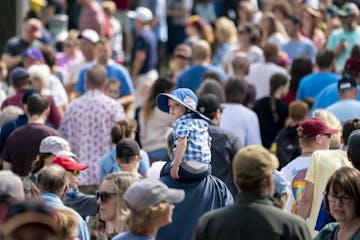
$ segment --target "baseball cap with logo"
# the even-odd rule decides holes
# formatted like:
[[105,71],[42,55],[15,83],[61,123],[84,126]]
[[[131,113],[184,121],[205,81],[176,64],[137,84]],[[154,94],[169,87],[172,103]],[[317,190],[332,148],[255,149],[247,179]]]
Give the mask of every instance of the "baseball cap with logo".
[[327,135],[335,134],[339,131],[335,129],[328,128],[323,120],[319,118],[308,118],[298,127],[297,131],[300,138],[311,138],[321,134],[329,134]]
[[345,91],[349,89],[357,87],[357,84],[355,79],[350,75],[345,75],[343,78],[338,81],[338,90],[341,91]]
[[50,153],[56,156],[66,156],[74,158],[76,158],[76,155],[71,152],[69,143],[64,139],[60,137],[54,136],[49,136],[45,138],[41,141],[41,142],[39,150],[40,153]]
[[160,181],[156,179],[141,179],[130,186],[125,193],[123,197],[127,204],[130,209],[135,212],[140,212],[152,206],[154,206],[164,201],[172,203],[177,203],[181,202],[184,198],[185,194],[184,190],[172,189]]
[[128,17],[132,19],[136,19],[144,23],[148,23],[149,22],[153,19],[153,15],[151,11],[148,8],[144,7],[139,7],[134,10],[136,11],[129,11],[127,14]]

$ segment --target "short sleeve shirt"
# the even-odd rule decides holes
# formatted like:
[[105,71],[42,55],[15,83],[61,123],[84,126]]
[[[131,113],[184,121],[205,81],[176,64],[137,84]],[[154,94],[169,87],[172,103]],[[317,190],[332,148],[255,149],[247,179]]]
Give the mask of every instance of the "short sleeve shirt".
[[[206,163],[210,163],[211,159],[211,154],[209,145],[210,139],[208,132],[208,124],[204,119],[196,118],[194,113],[189,113],[191,114],[186,114],[176,120],[173,124],[174,135],[175,145],[178,146],[178,138],[187,138],[187,145],[185,153],[183,159],[185,161],[193,160]],[[174,155],[175,157],[176,148],[174,150]]]

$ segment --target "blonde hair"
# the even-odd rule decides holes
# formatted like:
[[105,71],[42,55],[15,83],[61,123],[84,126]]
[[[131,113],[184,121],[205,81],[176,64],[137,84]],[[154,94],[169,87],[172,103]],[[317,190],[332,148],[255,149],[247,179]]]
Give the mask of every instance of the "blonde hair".
[[338,149],[341,142],[342,128],[341,122],[339,120],[334,114],[327,110],[323,109],[318,109],[313,112],[313,117],[322,119],[329,128],[336,129],[338,130],[338,133],[334,134],[331,135],[330,149]]
[[127,223],[131,232],[135,234],[146,234],[151,226],[154,220],[157,218],[167,210],[172,204],[168,202],[161,202],[161,203],[146,209],[145,210],[140,212],[134,212],[133,210],[127,220]]
[[222,34],[218,37],[222,37],[221,38],[217,40],[221,43],[224,42],[230,43],[231,44],[236,43],[237,39],[237,30],[234,23],[232,21],[225,17],[221,17],[217,19],[215,23],[216,29],[216,31],[218,31]]
[[61,209],[63,208],[56,210],[56,214],[57,222],[60,228],[61,239],[71,239],[74,237],[74,233],[77,233],[77,230],[79,225],[79,221],[75,213],[72,211],[68,209]]
[[121,228],[121,229],[126,230],[127,228],[126,220],[130,212],[126,203],[123,198],[123,196],[126,191],[132,184],[138,180],[139,180],[139,177],[129,172],[121,172],[117,173],[112,173],[106,176],[104,180],[106,180],[111,181],[116,191],[117,209],[113,209],[116,211],[117,222]]

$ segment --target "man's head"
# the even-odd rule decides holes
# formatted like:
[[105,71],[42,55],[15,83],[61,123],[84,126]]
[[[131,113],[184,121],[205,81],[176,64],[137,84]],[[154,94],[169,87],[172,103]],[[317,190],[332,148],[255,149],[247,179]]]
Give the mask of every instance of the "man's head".
[[[358,129],[359,130],[354,130],[350,135],[349,139],[348,140],[348,147],[347,154],[348,158],[356,169],[360,170],[360,144],[360,130]],[[359,121],[359,119],[356,120]]]
[[343,126],[342,134],[341,139],[342,137],[342,141],[345,147],[347,147],[349,142],[349,138],[352,132],[356,130],[360,129],[360,119],[355,118],[357,119],[352,119],[345,122]]
[[13,69],[10,74],[10,80],[13,87],[17,90],[19,90],[25,88],[30,85],[30,80],[28,71],[25,68],[21,67],[17,67]]
[[275,63],[278,61],[279,55],[279,49],[277,45],[273,43],[266,43],[263,48],[263,52],[264,56],[266,62],[270,62]]
[[279,165],[279,162],[275,155],[271,153],[263,147],[258,145],[252,145],[243,148],[235,155],[232,166],[233,176],[235,184],[240,192],[257,192],[272,195],[274,191],[273,175],[272,177],[273,170],[277,169]]
[[108,61],[111,59],[112,53],[112,49],[110,43],[107,39],[103,38],[101,38],[96,44],[96,58],[99,64],[107,65]]
[[323,120],[319,118],[311,118],[307,119],[298,127],[297,132],[299,137],[300,145],[304,148],[313,148],[314,150],[325,149],[329,149],[331,135],[336,133],[339,132],[335,129],[328,128]]
[[216,95],[212,94],[206,94],[202,96],[199,99],[197,106],[197,110],[201,113],[207,117],[211,120],[219,120],[221,115],[221,107],[219,98]]
[[204,63],[210,61],[211,57],[211,48],[208,42],[204,40],[200,40],[195,43],[194,44],[192,48],[193,60],[195,62],[200,62]]
[[290,38],[293,38],[297,36],[301,28],[301,21],[296,17],[291,15],[287,15],[284,21],[285,29]]
[[92,89],[96,89],[103,90],[107,80],[107,78],[106,73],[107,75],[106,69],[105,67],[99,64],[98,64],[90,68],[86,73],[86,79],[87,89],[91,90]]
[[236,54],[231,62],[231,65],[233,69],[234,75],[238,77],[243,77],[249,73],[250,63],[251,63],[247,53],[241,52],[235,53]]
[[353,77],[349,75],[346,75],[338,81],[338,92],[340,99],[356,99],[358,94],[358,89],[356,81]]
[[61,197],[65,194],[68,188],[69,182],[68,177],[64,168],[60,166],[55,164],[51,164],[51,165],[46,166],[41,169],[38,174],[36,183],[41,193],[52,193],[57,195]]
[[135,27],[138,31],[142,29],[146,25],[148,25],[153,18],[153,14],[152,13],[148,8],[144,7],[138,7],[134,10],[136,11],[130,11],[126,14],[129,18],[134,20],[134,23]]
[[42,34],[42,30],[43,26],[40,20],[35,18],[31,18],[27,20],[26,21],[24,25],[24,32],[23,36],[26,41],[30,43],[35,40],[40,38]]
[[333,52],[333,51],[326,49],[319,51],[316,56],[316,63],[320,70],[321,69],[329,69],[333,67],[334,67],[335,60],[335,56]]
[[23,188],[23,184],[20,177],[11,171],[6,170],[2,170],[1,172],[0,170],[0,203],[2,203],[4,197],[5,198],[9,198],[10,201],[21,201],[25,199],[24,189]]
[[80,42],[80,49],[82,52],[86,60],[86,61],[90,61],[94,59],[95,55],[96,44],[99,40],[99,36],[97,32],[91,29],[85,29],[85,30],[81,32],[79,36]]
[[347,31],[354,31],[357,25],[357,21],[359,16],[359,9],[355,3],[349,2],[345,4],[344,4],[342,8],[338,11],[338,15],[341,21],[342,27]]
[[88,167],[87,166],[86,164],[80,164],[70,157],[66,156],[56,156],[51,162],[52,164],[56,164],[64,168],[66,171],[69,182],[69,187],[72,188],[76,189],[78,184],[80,180],[79,173],[80,175],[80,171],[84,170]]
[[125,139],[119,141],[116,146],[116,159],[122,170],[125,171],[134,172],[132,171],[133,169],[136,173],[139,164],[140,158],[140,148],[138,144],[135,140],[129,138],[125,138]]
[[27,104],[26,111],[29,116],[36,116],[34,115],[40,116],[44,116],[45,120],[49,112],[49,103],[47,97],[44,96],[37,93],[33,93],[28,99]]
[[226,81],[224,89],[225,90],[225,94],[226,102],[231,103],[242,103],[246,94],[247,88],[246,84],[245,84],[244,80],[238,79],[240,78],[235,78],[231,77]]

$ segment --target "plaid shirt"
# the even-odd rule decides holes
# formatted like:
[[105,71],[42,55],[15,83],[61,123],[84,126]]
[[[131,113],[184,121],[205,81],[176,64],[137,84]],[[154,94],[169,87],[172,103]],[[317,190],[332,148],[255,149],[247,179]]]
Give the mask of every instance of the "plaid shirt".
[[[175,147],[179,144],[177,140],[179,137],[183,137],[187,138],[187,145],[185,153],[182,161],[194,160],[205,163],[210,163],[211,159],[211,153],[209,145],[211,139],[208,133],[208,124],[204,119],[195,118],[194,113],[186,114],[177,119],[173,124]],[[176,148],[174,148],[174,157],[176,152]]]

